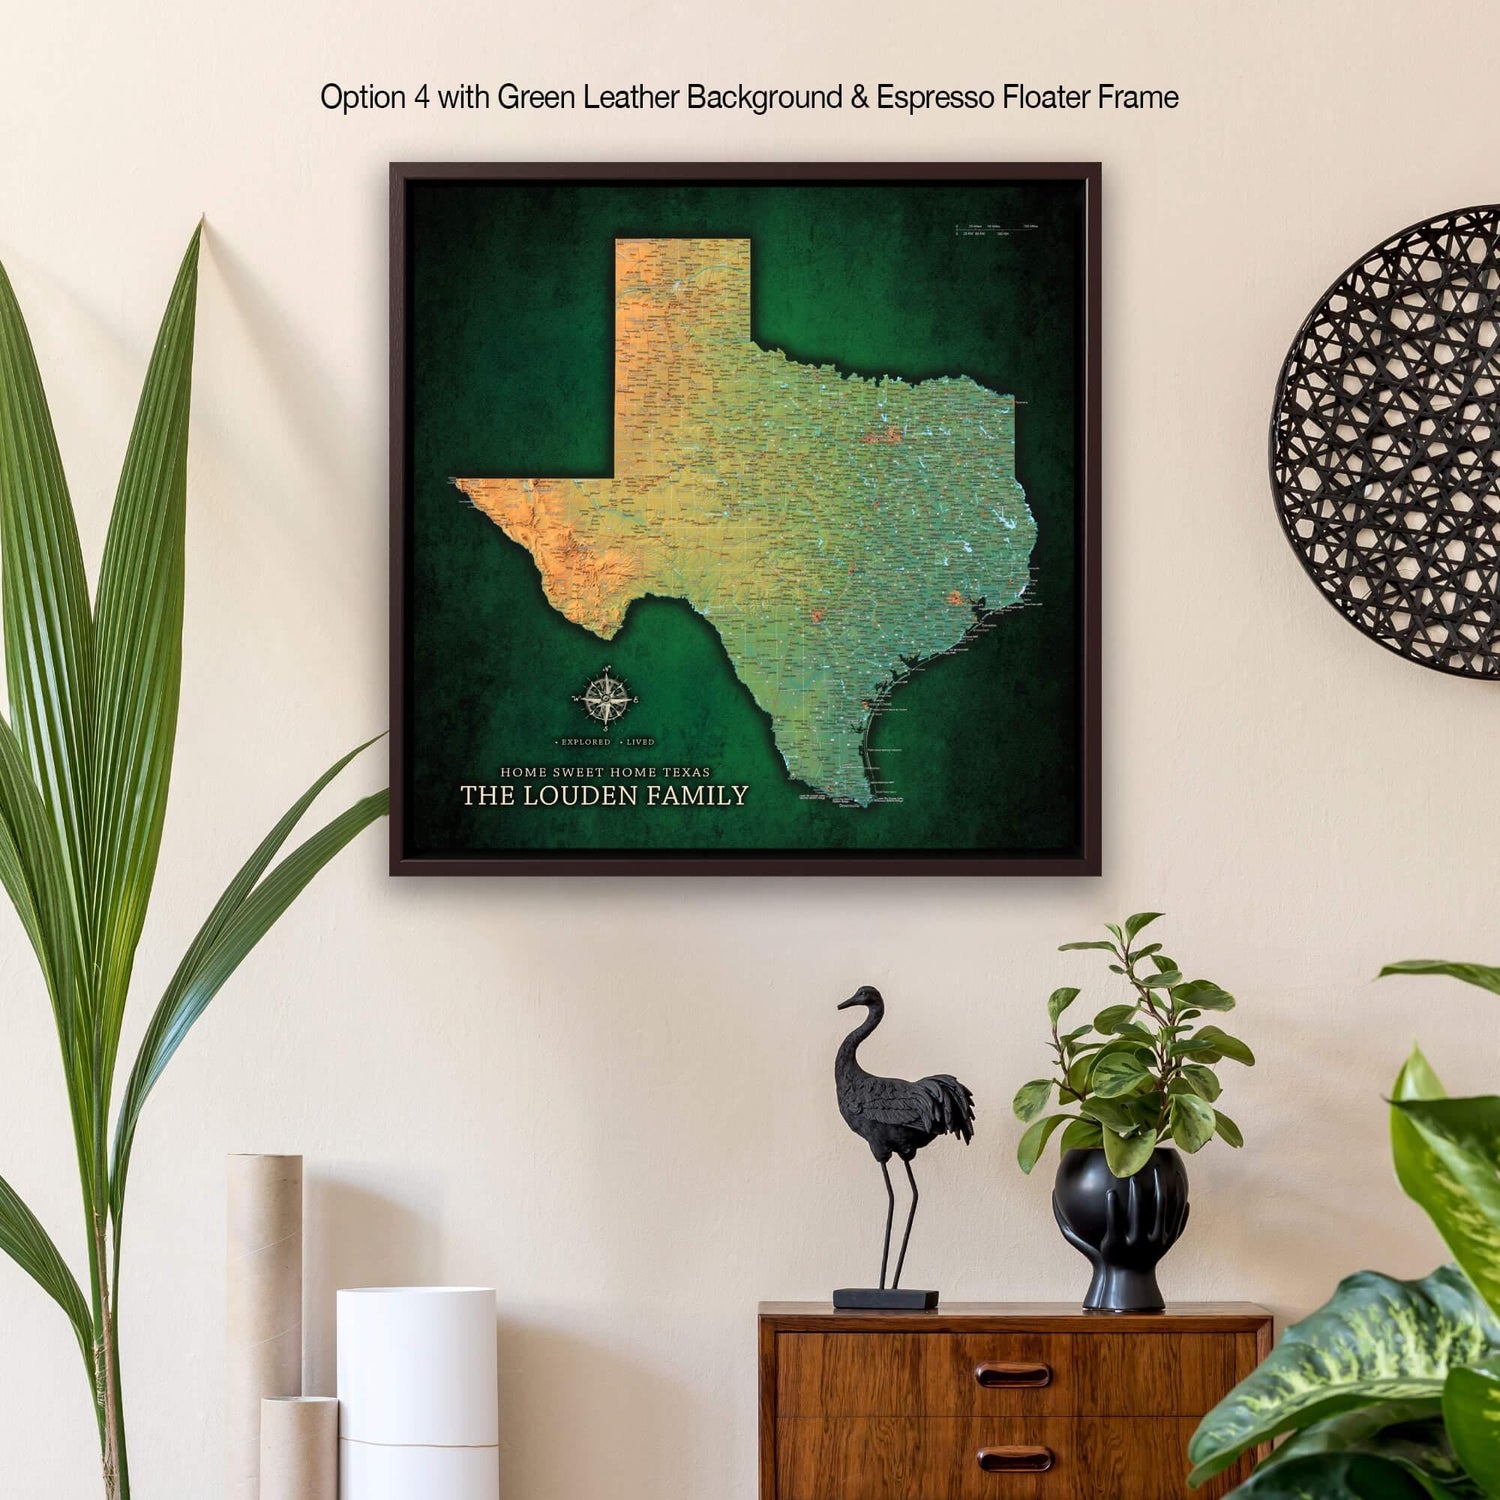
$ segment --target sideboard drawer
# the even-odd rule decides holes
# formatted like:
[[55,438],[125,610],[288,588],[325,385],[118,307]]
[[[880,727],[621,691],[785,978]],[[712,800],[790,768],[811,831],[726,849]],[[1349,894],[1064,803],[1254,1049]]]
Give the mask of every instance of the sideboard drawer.
[[876,1418],[828,1419],[783,1417],[778,1420],[776,1500],[1186,1500],[1215,1500],[1248,1475],[1247,1465],[1194,1493],[1187,1490],[1185,1450],[1196,1422],[1187,1418],[1147,1421],[1118,1418]]
[[1253,1370],[1272,1346],[1273,1317],[1253,1304],[1177,1304],[1158,1314],[1094,1315],[1056,1304],[951,1304],[932,1312],[861,1312],[808,1303],[763,1303],[758,1317],[760,1500],[1219,1500],[1247,1478],[1256,1460],[1248,1457],[1197,1493],[1187,1487],[1187,1445],[1202,1416]]
[[842,1333],[795,1332],[779,1335],[777,1356],[777,1411],[780,1416],[829,1418],[1031,1416],[1201,1416],[1257,1361],[1254,1333],[1231,1336],[1163,1331],[1159,1333]]

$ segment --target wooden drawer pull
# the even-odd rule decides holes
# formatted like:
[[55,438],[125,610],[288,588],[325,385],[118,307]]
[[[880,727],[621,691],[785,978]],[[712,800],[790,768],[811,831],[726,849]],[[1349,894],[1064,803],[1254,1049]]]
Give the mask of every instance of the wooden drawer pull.
[[1049,1386],[1052,1380],[1052,1369],[1043,1363],[1005,1362],[982,1363],[974,1371],[976,1382],[984,1389],[1034,1389]]
[[1052,1469],[1054,1456],[1050,1449],[1043,1446],[1001,1446],[983,1448],[976,1454],[980,1469],[988,1473],[1041,1473]]

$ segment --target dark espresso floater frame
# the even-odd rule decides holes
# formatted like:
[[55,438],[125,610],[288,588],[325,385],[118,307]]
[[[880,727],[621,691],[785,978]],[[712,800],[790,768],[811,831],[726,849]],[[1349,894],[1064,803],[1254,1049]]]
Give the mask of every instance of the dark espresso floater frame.
[[[1096,164],[393,164],[391,169],[391,872],[399,874],[889,874],[1092,875],[1100,873],[1100,167]],[[787,514],[766,546],[767,495],[786,493]]]

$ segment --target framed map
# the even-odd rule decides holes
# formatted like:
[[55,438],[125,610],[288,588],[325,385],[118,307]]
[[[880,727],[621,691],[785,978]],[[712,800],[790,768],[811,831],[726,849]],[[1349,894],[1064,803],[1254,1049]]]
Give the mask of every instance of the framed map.
[[1097,874],[1099,870],[1099,168],[1095,165],[397,165],[392,168],[392,868],[395,873],[881,873]]

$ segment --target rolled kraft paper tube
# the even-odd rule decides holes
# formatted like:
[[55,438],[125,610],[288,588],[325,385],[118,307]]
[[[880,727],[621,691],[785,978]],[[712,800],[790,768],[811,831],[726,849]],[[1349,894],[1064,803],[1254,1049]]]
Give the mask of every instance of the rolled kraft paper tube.
[[261,1410],[260,1443],[260,1500],[335,1500],[338,1492],[338,1404],[335,1398],[292,1397],[263,1399]]
[[261,1403],[264,1397],[296,1396],[301,1394],[303,1166],[300,1156],[232,1155],[228,1161],[225,1439],[227,1468],[226,1500],[259,1500]]
[[337,1369],[341,1446],[346,1456],[350,1442],[392,1447],[493,1448],[498,1442],[498,1412],[495,1294],[491,1288],[367,1288],[337,1292]]
[[340,1442],[340,1500],[496,1500],[499,1490],[499,1448],[453,1448],[411,1446],[383,1447],[344,1440]]

